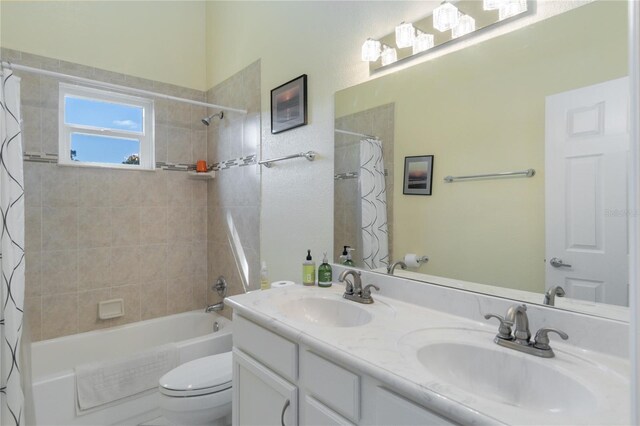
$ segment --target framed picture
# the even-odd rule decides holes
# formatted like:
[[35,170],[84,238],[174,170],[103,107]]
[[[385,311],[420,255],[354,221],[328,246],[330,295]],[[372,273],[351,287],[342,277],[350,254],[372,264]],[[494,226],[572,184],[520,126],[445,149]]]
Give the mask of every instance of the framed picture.
[[404,170],[403,195],[432,195],[432,186],[434,155],[425,155],[423,156],[413,156],[405,157]]
[[307,75],[304,74],[276,88],[271,91],[271,133],[274,134],[293,129],[307,124]]

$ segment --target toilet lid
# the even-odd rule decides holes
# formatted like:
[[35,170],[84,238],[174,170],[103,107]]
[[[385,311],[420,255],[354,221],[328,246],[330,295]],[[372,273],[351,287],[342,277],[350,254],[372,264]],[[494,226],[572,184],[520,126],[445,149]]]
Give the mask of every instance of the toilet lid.
[[232,352],[224,353],[197,359],[181,365],[161,377],[159,381],[161,393],[171,396],[191,396],[202,395],[216,392],[230,388],[232,379]]

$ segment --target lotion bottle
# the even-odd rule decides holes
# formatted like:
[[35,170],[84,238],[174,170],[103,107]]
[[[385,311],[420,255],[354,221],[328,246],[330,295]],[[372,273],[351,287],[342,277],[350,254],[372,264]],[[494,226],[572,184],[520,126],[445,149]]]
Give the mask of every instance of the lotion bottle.
[[302,282],[304,286],[315,286],[315,262],[313,262],[311,254],[309,249],[306,259],[303,263],[303,277]]
[[328,262],[327,258],[327,254],[328,253],[324,252],[324,256],[322,264],[318,267],[318,287],[332,287],[332,269]]

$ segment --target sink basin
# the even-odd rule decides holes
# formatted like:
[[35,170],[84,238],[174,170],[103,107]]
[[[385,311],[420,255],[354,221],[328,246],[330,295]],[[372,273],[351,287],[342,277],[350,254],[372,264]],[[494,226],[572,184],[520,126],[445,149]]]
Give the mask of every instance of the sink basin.
[[308,297],[300,299],[289,300],[279,305],[278,309],[283,316],[293,320],[321,326],[336,327],[353,327],[365,325],[372,320],[372,315],[364,309],[352,302],[318,297]]
[[525,359],[526,354],[510,353],[506,350],[489,348],[471,344],[448,342],[441,342],[427,345],[417,351],[417,360],[439,380],[476,395],[480,395],[496,402],[529,409],[557,413],[572,411],[579,412],[583,414],[597,407],[597,400],[590,390],[569,375],[565,374],[545,359]]
[[498,407],[504,413],[511,413],[517,416],[525,410],[537,419],[546,418],[545,422],[562,423],[573,417],[597,416],[597,412],[603,408],[601,392],[591,384],[595,376],[604,377],[604,370],[580,357],[556,349],[556,358],[545,359],[498,346],[493,341],[494,333],[479,330],[460,328],[434,328],[414,331],[402,337],[399,342],[399,347],[409,361],[412,368],[422,370],[427,383],[437,386],[440,393],[458,399],[467,399]]

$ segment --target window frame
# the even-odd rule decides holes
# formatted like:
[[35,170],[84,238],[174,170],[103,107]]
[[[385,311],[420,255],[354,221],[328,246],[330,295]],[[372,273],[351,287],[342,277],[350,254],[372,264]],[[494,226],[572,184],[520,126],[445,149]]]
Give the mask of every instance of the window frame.
[[[59,108],[58,125],[59,129],[58,152],[58,164],[66,166],[107,168],[137,170],[155,170],[155,122],[154,103],[153,99],[143,98],[94,88],[63,83],[59,83]],[[142,133],[128,130],[117,130],[87,125],[66,124],[65,119],[65,100],[67,96],[102,102],[121,104],[142,108],[143,117],[142,122],[143,128]],[[71,160],[70,155],[72,133],[80,133],[95,136],[136,139],[140,142],[139,154],[140,158],[140,165],[79,161]]]

